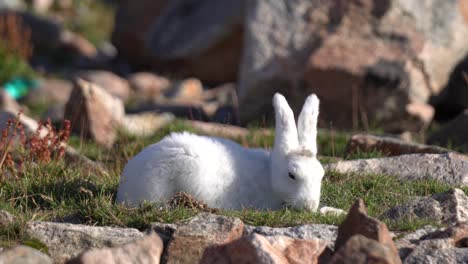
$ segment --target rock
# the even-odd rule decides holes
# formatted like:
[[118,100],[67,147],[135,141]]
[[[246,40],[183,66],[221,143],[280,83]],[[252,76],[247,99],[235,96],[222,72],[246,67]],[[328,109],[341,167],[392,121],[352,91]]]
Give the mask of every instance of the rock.
[[[385,246],[396,256],[398,256],[398,252],[393,242],[392,237],[385,223],[382,222],[375,218],[369,217],[367,214],[367,210],[362,199],[358,199],[351,207],[344,222],[339,227],[338,232],[338,236],[335,242],[335,250],[339,250],[343,246],[355,235],[362,235],[367,238],[372,239]],[[359,248],[362,243],[367,244],[367,242],[357,238],[356,244]]]
[[171,83],[169,79],[162,77],[152,73],[146,72],[138,72],[131,75],[127,78],[131,88],[133,91],[137,99],[151,101],[157,98],[170,87]]
[[40,13],[44,13],[48,11],[52,6],[54,2],[54,0],[34,0],[32,1],[32,5],[34,9],[34,10]]
[[174,85],[176,86],[166,92],[166,97],[170,98],[174,101],[180,101],[185,102],[190,101],[188,102],[200,101],[203,95],[203,86],[199,79],[191,78],[182,81]]
[[461,263],[468,263],[468,250],[465,248],[457,248],[452,246],[447,240],[441,239],[435,239],[433,240],[422,241],[414,250],[404,261],[405,264],[428,263],[438,263],[442,264]]
[[177,225],[175,224],[160,223],[154,222],[156,223],[151,223],[150,227],[145,232],[150,234],[154,232],[157,233],[162,240],[164,244],[164,248],[166,249],[169,243],[172,238],[173,233],[177,230]]
[[[24,131],[26,136],[29,137],[33,136],[37,131],[39,127],[39,125],[37,121],[29,117],[22,113],[20,115],[18,111],[7,110],[3,110],[5,111],[0,111],[0,131],[2,131],[7,128],[7,124],[9,120],[15,121],[17,117],[19,122],[23,125]],[[44,137],[47,133],[47,129],[43,127],[38,134],[42,137]],[[19,139],[18,136],[20,135],[17,135],[17,139]]]
[[464,152],[468,152],[468,109],[464,111],[454,119],[445,125],[439,130],[435,132],[430,135],[427,141],[430,144],[435,144],[445,146],[451,145],[454,149],[460,150]]
[[[454,153],[446,153],[444,154],[411,154],[392,157],[365,159],[357,160],[341,161],[334,163],[328,164],[324,166],[326,170],[333,171],[340,173],[380,174],[393,175],[403,180],[413,180],[430,179],[457,186],[468,186],[468,157]],[[408,166],[408,164],[418,164],[418,166]]]
[[76,63],[80,61],[93,58],[97,55],[97,50],[91,43],[81,36],[79,35],[64,29],[61,25],[45,18],[26,12],[6,10],[0,10],[0,20],[6,19],[8,17],[14,17],[19,23],[20,29],[31,33],[30,39],[31,43],[34,48],[34,56],[38,58],[46,58],[52,55],[60,57],[63,59],[64,53],[67,57],[67,62]]
[[385,137],[377,136],[366,134],[358,134],[352,136],[348,142],[345,151],[345,156],[361,152],[370,152],[377,151],[387,156],[397,156],[406,154],[421,153],[442,153],[451,152],[451,150],[446,149],[438,147],[414,143],[409,143],[399,139],[390,137]]
[[238,102],[236,90],[236,87],[234,83],[228,83],[217,87],[203,91],[203,95],[202,96],[204,101],[217,101],[220,105],[237,107],[238,106]]
[[44,79],[39,82],[39,86],[35,89],[31,90],[24,99],[26,103],[31,104],[48,104],[65,105],[69,99],[73,86],[72,82],[67,80],[59,79]]
[[0,88],[0,110],[8,110],[14,112],[19,112],[21,109],[21,107],[16,100],[9,95],[4,89]]
[[430,197],[421,197],[415,198],[406,203],[390,209],[383,214],[383,217],[393,220],[410,219],[429,219],[447,224],[454,224],[468,221],[468,198],[462,190],[454,188],[447,192],[433,195]]
[[8,226],[9,225],[15,222],[15,217],[8,212],[4,210],[0,210],[0,227]]
[[0,0],[0,9],[12,9],[17,10],[26,8],[25,7],[25,5],[23,1],[19,0]]
[[[245,138],[251,134],[248,129],[242,127],[230,125],[211,123],[207,122],[193,121],[185,121],[189,126],[202,133],[211,136],[215,136],[228,138],[233,140],[237,140],[240,138]],[[268,129],[261,129],[255,132],[254,132],[252,136],[257,137],[261,137],[270,136],[274,133]]]
[[11,264],[52,264],[53,262],[51,258],[45,254],[37,250],[30,247],[20,245],[4,251],[0,251],[0,263]]
[[[417,0],[405,1],[396,0],[380,1],[324,1],[296,0],[285,4],[267,1],[246,1],[246,7],[244,51],[241,63],[239,89],[240,120],[244,123],[259,119],[263,116],[272,117],[271,98],[275,92],[283,92],[294,110],[298,114],[306,96],[314,91],[321,100],[321,120],[333,121],[334,126],[347,128],[365,126],[374,121],[389,131],[396,132],[402,130],[419,131],[427,127],[434,111],[428,103],[431,96],[439,94],[446,84],[453,68],[468,52],[468,25],[463,18],[463,9],[457,0],[441,2],[430,0],[421,5]],[[447,12],[453,15],[446,16]]]
[[242,28],[244,8],[244,1],[215,0],[199,1],[187,0],[174,2],[165,0],[151,1],[146,0],[134,1],[125,0],[119,3],[112,40],[120,55],[130,62],[132,66],[137,67],[148,66],[153,69],[166,71],[181,77],[196,77],[207,83],[217,83],[233,81],[237,79],[239,61],[242,50]]
[[102,70],[90,70],[86,71],[80,71],[76,73],[76,77],[80,78],[89,82],[96,84],[102,88],[110,94],[120,99],[125,102],[129,99],[131,91],[130,86],[127,80],[120,77],[111,72]]
[[195,263],[201,260],[204,249],[209,246],[227,243],[240,238],[242,235],[244,225],[240,219],[236,218],[230,218],[223,216],[205,213],[201,213],[178,226],[173,235],[167,250],[167,255],[165,258],[168,264],[173,263]]
[[132,242],[143,237],[143,233],[136,229],[130,228],[98,227],[94,226],[78,225],[63,223],[43,222],[36,221],[32,222],[28,222],[25,227],[25,234],[39,241],[47,246],[50,254],[54,259],[59,258],[68,258],[76,256],[86,249],[97,247],[105,247],[121,245],[127,243]]
[[338,228],[332,225],[314,224],[308,224],[306,225],[301,225],[290,227],[276,228],[264,226],[251,226],[247,225],[245,226],[244,235],[250,235],[255,233],[260,234],[267,237],[283,236],[287,236],[296,239],[302,239],[309,240],[314,238],[318,238],[322,240],[332,242],[336,240]]
[[337,216],[344,215],[347,213],[343,210],[338,208],[330,207],[328,207],[324,206],[326,207],[321,207],[320,210],[319,210],[322,215],[328,216],[332,215],[333,216]]
[[121,125],[123,130],[127,133],[131,135],[140,136],[148,136],[152,135],[158,131],[158,130],[172,122],[175,118],[172,114],[168,113],[158,114],[151,112],[146,113],[134,114],[126,115],[124,118]]
[[357,234],[353,236],[333,255],[331,259],[328,263],[333,264],[341,263],[346,264],[384,263],[390,264],[394,264],[401,263],[399,256],[390,248],[372,239],[370,239],[362,235]]
[[422,237],[423,237],[437,230],[438,229],[432,226],[426,226],[422,228],[414,231],[414,232],[407,234],[401,238],[395,241],[395,245],[398,249],[400,258],[403,260],[410,254],[419,243]]
[[201,263],[291,263],[318,263],[318,259],[321,253],[325,250],[327,243],[319,239],[307,240],[295,239],[284,236],[264,237],[258,234],[253,234],[248,236],[227,244],[209,247],[204,253]]
[[426,235],[421,238],[422,240],[437,239],[449,239],[452,245],[456,247],[463,248],[468,248],[468,222],[460,222],[462,223],[457,223],[455,226],[449,227],[443,230],[441,230],[435,231]]
[[125,115],[125,111],[123,103],[120,99],[114,97],[98,85],[86,81],[81,79],[77,79],[69,100],[66,106],[64,118],[72,121],[72,131],[81,135],[92,138],[98,144],[108,147],[112,145],[116,137],[116,129],[121,123]]
[[156,234],[151,234],[133,242],[120,246],[112,248],[91,249],[83,253],[79,256],[67,262],[67,264],[90,264],[97,263],[107,264],[128,263],[150,263],[159,264],[163,248],[163,244],[161,238]]

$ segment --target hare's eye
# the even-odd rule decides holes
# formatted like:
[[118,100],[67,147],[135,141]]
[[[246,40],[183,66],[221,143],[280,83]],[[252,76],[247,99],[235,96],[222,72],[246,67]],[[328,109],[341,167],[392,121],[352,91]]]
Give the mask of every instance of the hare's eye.
[[296,179],[295,175],[291,174],[293,173],[288,173],[288,175],[291,179],[295,180]]

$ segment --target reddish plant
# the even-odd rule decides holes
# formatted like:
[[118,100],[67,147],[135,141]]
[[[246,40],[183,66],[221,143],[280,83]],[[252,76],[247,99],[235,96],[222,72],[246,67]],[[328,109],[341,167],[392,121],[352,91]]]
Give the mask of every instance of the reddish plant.
[[[64,120],[62,129],[55,130],[49,118],[46,122],[39,122],[39,125],[34,134],[28,140],[26,136],[24,127],[20,120],[21,112],[12,120],[8,120],[7,126],[2,132],[2,136],[0,140],[0,174],[6,169],[12,171],[17,176],[22,174],[23,170],[23,165],[26,161],[38,163],[48,163],[52,161],[59,161],[65,156],[67,143],[70,136],[71,125],[69,120]],[[19,144],[18,149],[22,149],[22,154],[15,159],[13,154],[12,145],[16,139]],[[29,159],[25,160],[26,156]]]

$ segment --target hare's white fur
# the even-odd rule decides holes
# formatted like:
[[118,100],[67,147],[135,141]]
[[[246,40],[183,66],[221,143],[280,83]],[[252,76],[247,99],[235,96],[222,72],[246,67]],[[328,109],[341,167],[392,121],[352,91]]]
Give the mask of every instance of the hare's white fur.
[[316,157],[317,153],[316,141],[319,100],[314,94],[307,98],[298,120],[297,129],[294,119],[294,115],[285,98],[279,94],[275,94],[273,101],[275,111],[276,133],[274,146],[271,153],[261,149],[251,149],[245,148],[232,141],[220,138],[200,136],[189,133],[173,133],[145,149],[128,162],[122,175],[116,200],[134,206],[145,200],[155,202],[165,202],[177,192],[186,192],[198,200],[206,202],[210,207],[233,209],[247,208],[266,209],[278,209],[287,204],[296,208],[304,208],[315,211],[318,207],[320,199],[321,182],[324,174],[324,170]]

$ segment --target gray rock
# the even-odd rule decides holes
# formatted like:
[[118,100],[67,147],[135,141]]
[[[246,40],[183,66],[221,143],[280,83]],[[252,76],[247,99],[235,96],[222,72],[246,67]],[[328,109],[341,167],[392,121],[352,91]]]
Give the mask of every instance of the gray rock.
[[70,120],[74,120],[72,128],[74,132],[93,139],[98,144],[103,146],[110,147],[116,139],[117,133],[116,129],[121,123],[125,115],[125,110],[123,102],[119,99],[113,96],[99,85],[77,78],[69,100],[66,105],[64,118]]
[[9,95],[4,89],[0,89],[0,110],[6,110],[18,112],[21,110],[21,107],[16,100]]
[[356,134],[351,137],[347,144],[345,152],[345,156],[361,152],[365,152],[378,151],[387,156],[395,156],[407,154],[422,153],[443,153],[452,152],[451,150],[435,146],[414,143],[410,142],[406,142],[400,139],[384,136],[379,136],[367,134]]
[[96,84],[101,87],[110,94],[120,99],[124,102],[128,100],[131,94],[131,89],[128,81],[122,78],[111,72],[102,70],[88,70],[84,71],[80,71],[76,73],[76,77],[80,78],[92,83]]
[[410,254],[419,243],[422,238],[427,235],[436,231],[438,229],[432,226],[426,226],[422,228],[414,231],[403,236],[402,238],[395,240],[395,245],[397,248],[399,252],[400,258],[403,260]]
[[53,262],[51,258],[45,254],[37,250],[30,247],[20,245],[4,251],[0,251],[0,264],[52,264]]
[[131,242],[144,236],[138,229],[128,228],[100,227],[93,226],[78,225],[63,223],[44,222],[36,221],[27,223],[25,227],[25,234],[31,237],[38,240],[47,246],[51,255],[54,259],[63,257],[67,258],[76,256],[86,249],[96,247],[115,246]]
[[305,225],[301,225],[290,227],[276,228],[265,226],[254,226],[246,225],[244,229],[244,235],[249,235],[253,233],[257,233],[266,236],[273,236],[282,235],[294,238],[303,239],[310,239],[317,238],[328,241],[333,242],[337,238],[338,227],[336,226],[320,224],[307,224]]
[[383,174],[396,176],[403,180],[413,180],[430,179],[458,186],[468,186],[468,157],[454,153],[447,153],[443,154],[411,154],[392,157],[367,159],[343,161],[335,163],[328,164],[324,166],[326,170],[343,173],[378,174]]
[[23,9],[25,8],[25,4],[24,1],[18,0],[0,0],[0,9],[13,9],[18,10]]
[[121,124],[121,128],[127,133],[131,135],[138,136],[148,136],[152,135],[158,131],[158,130],[172,122],[176,117],[170,113],[162,113],[160,114],[152,112],[148,112],[146,113],[132,114],[126,115],[123,119]]
[[72,82],[67,80],[59,79],[44,79],[40,81],[38,87],[32,90],[28,93],[24,99],[25,102],[29,104],[52,104],[57,105],[64,106],[69,99],[73,86]]
[[452,246],[448,240],[444,239],[436,239],[432,240],[422,241],[406,258],[403,263],[407,264],[432,263],[442,264],[463,263],[468,263],[468,248],[457,248]]
[[382,215],[383,217],[394,220],[401,219],[429,219],[441,222],[447,224],[455,224],[468,221],[468,198],[462,190],[458,189],[453,189],[444,193],[434,195],[430,197],[421,197],[415,198],[405,204],[399,205],[390,209]]
[[124,245],[112,248],[91,249],[85,252],[76,258],[68,262],[70,264],[107,264],[130,263],[146,263],[159,264],[163,248],[163,244],[160,237],[156,234],[153,233],[143,238]]
[[4,210],[0,210],[0,227],[8,225],[13,223],[15,219],[15,217],[8,212]]

